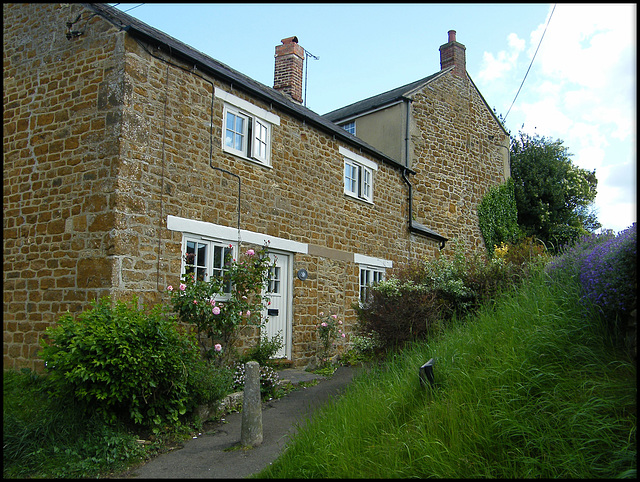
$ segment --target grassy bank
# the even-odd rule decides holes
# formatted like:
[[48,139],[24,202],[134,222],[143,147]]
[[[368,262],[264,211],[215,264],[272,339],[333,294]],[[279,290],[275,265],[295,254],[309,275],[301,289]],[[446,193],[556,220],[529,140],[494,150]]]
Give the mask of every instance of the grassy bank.
[[[470,477],[539,478],[636,477],[636,365],[615,349],[607,337],[601,318],[588,319],[579,303],[578,286],[569,280],[555,285],[540,275],[469,319],[456,322],[437,339],[406,348],[385,365],[357,378],[344,396],[322,408],[312,422],[299,431],[282,457],[256,477],[287,478]],[[423,388],[418,383],[418,367],[435,356],[435,386]]]

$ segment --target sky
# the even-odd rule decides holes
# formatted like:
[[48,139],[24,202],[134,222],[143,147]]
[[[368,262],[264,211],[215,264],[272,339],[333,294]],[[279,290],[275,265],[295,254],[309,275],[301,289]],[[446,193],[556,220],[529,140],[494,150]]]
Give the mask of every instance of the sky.
[[297,36],[300,44],[312,57],[307,57],[303,94],[306,106],[320,115],[428,76],[440,70],[439,47],[448,41],[448,30],[456,30],[456,40],[466,46],[467,72],[491,108],[506,119],[505,126],[514,137],[521,132],[563,142],[574,165],[597,173],[598,193],[594,206],[602,227],[618,233],[636,222],[636,4],[333,4],[294,4],[290,3],[256,4],[133,4],[109,4],[267,86],[273,86],[275,47],[286,37]]

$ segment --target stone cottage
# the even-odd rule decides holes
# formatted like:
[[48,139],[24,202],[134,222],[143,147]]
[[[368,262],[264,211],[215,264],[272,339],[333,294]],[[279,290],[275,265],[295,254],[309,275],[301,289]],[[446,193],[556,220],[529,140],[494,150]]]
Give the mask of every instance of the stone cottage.
[[[44,332],[64,312],[80,313],[96,298],[128,299],[135,294],[147,305],[167,301],[166,286],[177,283],[185,269],[183,254],[194,253],[197,265],[210,273],[220,270],[223,254],[267,243],[275,261],[267,332],[281,332],[286,345],[278,355],[302,367],[315,355],[318,313],[335,312],[345,321],[347,335],[353,332],[356,318],[352,307],[366,287],[408,261],[435,256],[455,236],[471,248],[483,246],[475,209],[485,191],[508,177],[508,138],[457,59],[426,79],[322,117],[301,105],[304,51],[294,36],[276,46],[274,87],[265,86],[167,35],[105,4],[3,4],[4,38],[4,145],[3,288],[4,368],[43,368],[37,352]],[[377,121],[388,134],[379,145],[376,138]],[[356,131],[344,129],[354,121]]]

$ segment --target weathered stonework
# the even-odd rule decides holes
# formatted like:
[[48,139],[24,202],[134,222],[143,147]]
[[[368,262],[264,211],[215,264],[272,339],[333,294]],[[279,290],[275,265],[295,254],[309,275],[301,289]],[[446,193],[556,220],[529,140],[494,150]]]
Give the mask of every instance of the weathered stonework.
[[[183,234],[167,228],[168,215],[233,228],[238,224],[238,182],[215,168],[225,169],[241,177],[240,223],[243,230],[304,244],[309,250],[291,254],[292,304],[292,361],[302,367],[316,355],[318,313],[334,311],[344,320],[347,344],[356,320],[352,304],[358,300],[359,269],[353,254],[388,260],[396,268],[411,260],[436,256],[438,242],[408,232],[408,193],[401,169],[283,109],[169,54],[169,50],[141,41],[81,4],[4,4],[3,9],[4,31],[4,168],[3,362],[5,368],[44,368],[38,354],[45,329],[67,311],[78,313],[88,308],[90,301],[108,295],[114,300],[136,297],[146,305],[168,301],[165,286],[178,283]],[[443,137],[442,144],[428,144],[424,154],[415,154],[414,207],[421,217],[439,212],[435,226],[449,234],[470,234],[471,244],[481,244],[478,226],[469,228],[466,214],[473,211],[487,184],[497,182],[500,172],[471,165],[477,150],[491,148],[478,136],[458,133],[456,138]],[[223,102],[215,93],[223,90],[281,118],[272,131],[271,168],[222,151]],[[443,93],[416,94],[415,104],[431,114],[416,120],[431,132],[457,130],[465,120],[455,113],[464,108],[477,119],[485,115],[479,107],[455,100],[464,87],[442,82]],[[376,164],[373,205],[345,196],[343,188],[343,159],[339,147],[351,149]],[[68,39],[66,23],[80,17],[81,35]],[[438,106],[439,96],[449,96],[454,110]],[[293,275],[303,267],[310,276],[303,282]],[[436,170],[432,160],[443,162]],[[427,163],[435,169],[426,175]]]

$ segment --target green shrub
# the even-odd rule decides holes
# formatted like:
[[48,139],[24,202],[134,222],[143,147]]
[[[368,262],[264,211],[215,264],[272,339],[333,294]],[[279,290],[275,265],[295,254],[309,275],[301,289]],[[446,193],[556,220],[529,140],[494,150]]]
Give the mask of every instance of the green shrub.
[[435,259],[408,266],[396,273],[396,277],[383,281],[371,288],[369,299],[361,305],[354,307],[359,317],[358,330],[360,334],[376,333],[382,343],[383,352],[412,340],[420,339],[439,330],[456,317],[460,317],[475,311],[484,303],[518,284],[543,266],[546,257],[538,255],[542,248],[528,239],[515,245],[503,245],[496,250],[497,255],[490,259],[479,255],[467,256],[459,243],[453,240],[454,250],[453,256],[441,256]]
[[521,232],[517,222],[518,218],[513,179],[509,178],[505,183],[499,186],[492,187],[483,198],[478,207],[479,226],[484,238],[486,249],[490,257],[493,256],[494,247],[503,243],[515,243],[521,236]]
[[261,366],[265,366],[269,365],[271,359],[283,346],[283,338],[280,331],[270,339],[267,335],[262,335],[257,344],[253,347],[246,351],[239,361],[243,363],[250,361],[256,361]]
[[400,280],[396,278],[382,281],[371,288],[369,298],[361,305],[353,305],[358,315],[358,330],[361,334],[374,332],[380,341],[382,350],[387,351],[400,346],[406,342],[414,339],[424,337],[431,325],[440,319],[443,302],[437,295],[435,291],[424,286],[415,284],[412,280]]
[[123,469],[128,465],[138,462],[146,456],[144,447],[136,442],[137,437],[120,427],[107,426],[97,414],[79,413],[76,400],[57,392],[55,383],[46,375],[39,375],[24,369],[21,372],[6,369],[3,374],[3,478],[91,478]]
[[233,379],[233,373],[228,367],[215,365],[210,360],[198,360],[193,365],[189,373],[187,390],[189,395],[187,407],[188,411],[195,409],[198,405],[212,405],[221,400],[232,391]]
[[203,367],[199,363],[199,351],[193,336],[180,333],[173,319],[169,318],[160,304],[148,312],[134,308],[138,301],[134,298],[130,303],[118,302],[113,306],[108,298],[102,298],[75,319],[70,313],[61,317],[57,326],[47,330],[51,343],[43,343],[43,358],[52,380],[69,389],[86,411],[94,411],[108,422],[114,422],[119,418],[150,427],[157,431],[162,424],[176,424],[191,403],[189,389],[195,385],[189,374],[194,373],[203,378]]

